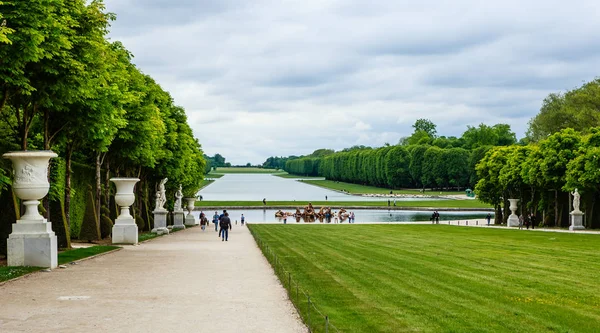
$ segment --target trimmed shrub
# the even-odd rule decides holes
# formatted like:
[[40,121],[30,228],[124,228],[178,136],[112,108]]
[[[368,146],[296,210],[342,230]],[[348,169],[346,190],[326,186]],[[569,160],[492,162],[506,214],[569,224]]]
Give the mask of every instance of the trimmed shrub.
[[145,222],[141,216],[140,215],[136,215],[135,220],[136,224],[138,228],[138,231],[141,232],[143,231],[145,226]]
[[105,206],[101,207],[100,229],[101,238],[103,239],[111,235],[112,229],[114,223],[113,222],[110,218],[110,213],[109,209]]
[[96,241],[100,239],[100,229],[99,224],[95,211],[95,203],[92,191],[91,186],[89,186],[86,204],[86,208],[84,218],[79,236],[79,239],[83,240],[92,241]]

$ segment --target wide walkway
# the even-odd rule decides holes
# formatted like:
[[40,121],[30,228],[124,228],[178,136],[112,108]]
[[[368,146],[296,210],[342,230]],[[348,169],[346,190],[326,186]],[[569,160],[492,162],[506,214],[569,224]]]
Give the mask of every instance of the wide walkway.
[[137,246],[126,246],[123,250],[46,273],[40,272],[0,286],[0,332],[250,332],[307,332],[268,263],[255,244],[247,228],[234,225],[228,242],[222,242],[213,229],[204,232],[198,227],[165,236]]

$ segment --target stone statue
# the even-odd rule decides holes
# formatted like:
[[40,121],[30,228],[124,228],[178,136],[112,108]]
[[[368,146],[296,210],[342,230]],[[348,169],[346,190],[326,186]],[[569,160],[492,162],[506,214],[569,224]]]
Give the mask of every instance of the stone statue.
[[579,195],[578,190],[577,188],[571,193],[573,196],[573,208],[575,212],[580,212],[580,193]]
[[161,180],[159,184],[159,189],[156,193],[156,197],[155,210],[164,210],[164,206],[166,202],[166,196],[165,183],[167,182],[168,178],[164,178],[166,179]]
[[182,209],[182,200],[183,196],[182,191],[182,186],[180,183],[179,188],[175,194],[175,198],[176,198],[174,206],[174,211],[181,211]]

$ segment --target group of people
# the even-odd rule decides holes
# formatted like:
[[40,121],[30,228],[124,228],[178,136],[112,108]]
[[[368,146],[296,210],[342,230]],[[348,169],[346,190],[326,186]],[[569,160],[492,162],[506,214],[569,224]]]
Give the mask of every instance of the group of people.
[[440,216],[439,212],[436,209],[432,215],[430,219],[431,219],[432,223],[439,224]]
[[[219,214],[216,210],[213,216],[212,223],[214,223],[216,233],[219,232],[218,237],[222,238],[222,241],[228,241],[229,230],[232,230],[232,223],[227,210],[223,210],[223,214]],[[205,231],[207,226],[208,226],[209,222],[205,214],[202,211],[200,214],[200,222],[202,230]],[[245,218],[242,213],[240,221],[242,226],[245,224]],[[237,225],[237,219],[236,222]]]
[[535,215],[531,213],[527,214],[525,214],[525,216],[521,214],[519,217],[519,229],[522,229],[524,225],[528,230],[530,225],[533,230],[535,225],[536,219]]

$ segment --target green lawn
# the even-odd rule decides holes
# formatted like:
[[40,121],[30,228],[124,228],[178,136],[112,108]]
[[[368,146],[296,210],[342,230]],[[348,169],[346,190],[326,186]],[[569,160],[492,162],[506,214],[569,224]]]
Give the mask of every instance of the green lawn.
[[286,173],[278,173],[273,175],[276,176],[283,178],[298,179],[314,180],[315,179],[323,179],[323,177],[302,176]]
[[[120,248],[117,246],[94,246],[86,248],[72,249],[58,253],[58,264],[60,265],[71,262],[102,253],[114,250]],[[14,267],[0,266],[0,282],[6,281],[23,275],[44,269],[40,267]]]
[[[491,206],[478,200],[439,200],[433,201],[398,201],[395,209],[420,207],[427,208],[492,208]],[[319,207],[324,206],[347,207],[377,207],[388,208],[387,199],[383,198],[379,201],[311,201],[312,205]],[[198,207],[239,207],[243,206],[248,207],[256,207],[263,206],[262,201],[196,201],[195,205]],[[303,207],[307,205],[309,201],[267,201],[267,205],[271,207]]]
[[220,173],[211,173],[213,172],[206,174],[205,177],[208,178],[220,178],[224,176],[224,174]]
[[[293,281],[297,281],[301,289],[309,293],[312,301],[322,313],[329,316],[331,323],[344,332],[600,332],[600,292],[598,274],[600,270],[600,235],[590,235],[428,225],[273,225],[249,224],[259,244],[264,244],[277,255],[279,277],[286,288],[289,283],[288,275],[280,267],[290,272]],[[297,298],[293,282],[291,296],[306,322],[307,302],[304,297]],[[313,310],[310,321],[322,323],[313,329],[323,333],[323,324]],[[268,256],[269,261],[274,264],[273,257]]]
[[326,180],[300,180],[303,182],[309,184],[340,191],[345,191],[352,194],[389,194],[391,190],[395,194],[411,194],[415,195],[419,194],[424,195],[450,195],[465,194],[465,191],[441,191],[443,192],[437,191],[426,190],[422,193],[417,189],[412,189],[394,190],[387,188],[378,187],[349,183]]
[[201,181],[199,190],[209,185],[215,181],[213,180],[207,180],[205,179]]
[[267,173],[269,174],[281,172],[279,170],[273,169],[267,169],[252,167],[219,167],[212,171],[207,175],[217,174],[240,173],[244,174],[247,173]]

